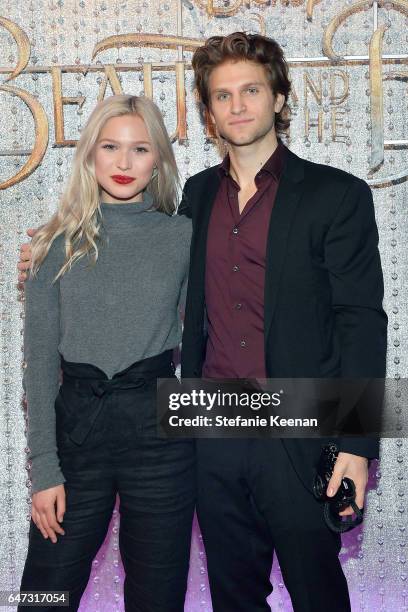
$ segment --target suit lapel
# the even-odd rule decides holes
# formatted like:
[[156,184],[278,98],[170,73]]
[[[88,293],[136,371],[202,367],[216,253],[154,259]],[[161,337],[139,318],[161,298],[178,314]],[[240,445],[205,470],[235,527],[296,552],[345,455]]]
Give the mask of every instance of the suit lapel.
[[212,210],[219,187],[220,183],[220,179],[217,167],[212,168],[213,172],[209,173],[205,180],[200,186],[200,192],[197,196],[197,211],[195,219],[193,223],[193,229],[192,252],[195,271],[204,287],[205,268],[206,260],[206,249],[209,223]]
[[[264,307],[264,324],[265,356],[268,349],[268,338],[276,308],[279,286],[287,253],[287,247],[290,230],[304,189],[304,161],[289,150],[285,167],[282,174],[271,217],[268,235],[266,259]],[[312,485],[311,480],[310,461],[320,447],[319,440],[309,440],[307,445],[302,444],[303,440],[288,438],[283,438],[282,443],[294,468],[306,487],[310,490]],[[272,372],[268,371],[266,376],[273,376]]]
[[278,190],[272,211],[268,234],[266,254],[265,288],[264,301],[264,325],[265,347],[267,346],[267,340],[270,330],[276,306],[279,286],[285,259],[288,239],[292,223],[303,191],[304,161],[288,149],[286,163],[280,181]]

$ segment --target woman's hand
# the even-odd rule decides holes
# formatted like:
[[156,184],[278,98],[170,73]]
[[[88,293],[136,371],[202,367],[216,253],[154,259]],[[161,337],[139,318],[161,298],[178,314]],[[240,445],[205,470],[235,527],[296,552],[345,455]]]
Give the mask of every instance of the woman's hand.
[[57,543],[57,538],[56,534],[64,535],[66,533],[59,524],[63,521],[63,517],[65,512],[65,489],[63,484],[37,492],[32,495],[32,519],[45,539],[50,538],[53,543]]
[[[23,243],[20,249],[20,257],[18,262],[17,267],[19,271],[18,278],[19,283],[24,283],[27,278],[27,272],[31,266],[32,255],[31,254],[31,243]],[[37,230],[35,229],[28,229],[27,232],[28,236],[33,237]]]

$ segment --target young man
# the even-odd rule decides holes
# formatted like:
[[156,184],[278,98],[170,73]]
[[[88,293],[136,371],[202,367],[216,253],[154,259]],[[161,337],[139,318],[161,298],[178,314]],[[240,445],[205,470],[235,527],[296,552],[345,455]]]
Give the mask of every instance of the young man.
[[[211,37],[195,54],[192,61],[199,98],[229,152],[222,163],[187,180],[179,212],[192,217],[193,233],[182,355],[182,377],[224,378],[309,377],[384,377],[387,318],[382,308],[383,284],[371,191],[365,182],[341,170],[305,161],[287,149],[277,137],[288,125],[287,101],[291,85],[282,50],[274,40],[257,35],[235,34]],[[270,610],[266,600],[271,591],[269,576],[275,551],[296,612],[347,612],[350,608],[348,589],[338,557],[341,545],[340,536],[330,531],[323,520],[322,506],[312,496],[313,469],[321,450],[321,439],[198,439],[198,515],[206,550],[214,612],[258,612]],[[367,478],[367,459],[378,457],[378,439],[340,438],[338,459],[327,489],[335,494],[343,477],[350,477],[356,484],[356,504],[362,509]],[[349,506],[341,515],[353,513]]]

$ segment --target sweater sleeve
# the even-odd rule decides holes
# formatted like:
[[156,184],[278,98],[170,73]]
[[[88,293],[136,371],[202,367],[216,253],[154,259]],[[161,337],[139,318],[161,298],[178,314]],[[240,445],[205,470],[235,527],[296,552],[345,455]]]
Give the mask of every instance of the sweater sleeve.
[[24,357],[26,365],[23,378],[23,384],[26,394],[28,409],[28,433],[27,437],[31,466],[32,494],[39,491],[64,483],[65,479],[61,471],[57,452],[54,403],[59,390],[60,358],[58,350],[60,335],[60,314],[59,281],[53,282],[63,261],[62,250],[62,241],[56,239],[36,276],[28,279],[25,288],[25,318],[24,341]]

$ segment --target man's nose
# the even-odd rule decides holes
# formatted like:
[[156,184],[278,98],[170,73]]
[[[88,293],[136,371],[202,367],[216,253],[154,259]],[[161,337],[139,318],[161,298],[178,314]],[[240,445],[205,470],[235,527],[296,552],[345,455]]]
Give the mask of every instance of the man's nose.
[[241,113],[245,110],[245,106],[244,101],[239,93],[231,96],[231,113],[235,114],[239,114]]

